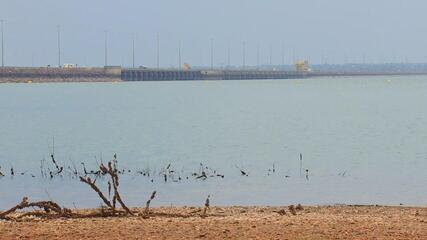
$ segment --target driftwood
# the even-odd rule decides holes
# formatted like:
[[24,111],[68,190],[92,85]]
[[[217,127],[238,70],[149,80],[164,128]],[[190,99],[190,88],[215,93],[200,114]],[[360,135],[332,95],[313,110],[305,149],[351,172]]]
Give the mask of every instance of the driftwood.
[[71,210],[66,208],[62,208],[56,203],[52,201],[48,201],[30,202],[28,201],[28,197],[24,197],[22,201],[17,205],[6,211],[0,213],[0,219],[11,219],[7,216],[9,215],[16,212],[17,210],[21,210],[25,208],[32,208],[36,207],[44,210],[44,214],[43,212],[31,212],[25,213],[22,215],[17,218],[19,218],[26,217],[24,216],[36,215],[42,217],[47,217],[53,216],[55,215],[52,215],[52,211],[56,216],[61,217],[70,217],[72,214]]
[[114,211],[115,209],[111,204],[110,202],[104,195],[96,185],[94,180],[93,182],[90,177],[84,177],[80,176],[80,181],[81,181],[87,184],[97,193],[98,193],[99,197],[103,200],[104,203]]
[[149,214],[149,208],[151,201],[155,198],[156,194],[156,191],[154,191],[151,195],[150,199],[146,202],[146,205],[144,213],[147,217]]
[[110,209],[113,213],[116,212],[116,202],[118,202],[128,215],[133,215],[130,209],[126,206],[121,197],[118,190],[119,186],[119,179],[118,175],[116,155],[115,155],[113,160],[109,162],[107,168],[102,162],[100,165],[100,173],[104,175],[109,175],[112,181],[108,183],[109,196],[111,191],[111,185],[114,193],[112,200],[108,200],[102,192],[96,185],[96,180],[92,180],[88,177],[80,176],[80,180],[85,183],[89,185],[99,196],[102,200]]
[[[92,211],[85,213],[73,212],[69,209],[60,207],[57,203],[51,201],[29,202],[27,197],[24,197],[21,203],[6,211],[0,213],[0,219],[11,221],[27,221],[32,219],[26,219],[24,218],[32,217],[48,219],[56,219],[60,218],[75,219],[100,218],[111,217],[128,217],[129,213],[128,212],[115,209],[114,212],[110,207],[103,205],[96,211]],[[205,210],[199,209],[195,211],[187,213],[171,213],[155,212],[149,213],[147,207],[143,210],[140,213],[143,218],[153,217],[176,218],[188,218],[198,216],[202,213],[201,217],[207,217],[206,212],[209,207],[209,197],[205,204]],[[34,207],[41,209],[28,212],[23,212],[19,215],[16,211],[28,208],[36,208]],[[154,191],[148,201],[149,202],[154,199],[155,195]],[[211,216],[221,217],[225,215],[212,214]]]

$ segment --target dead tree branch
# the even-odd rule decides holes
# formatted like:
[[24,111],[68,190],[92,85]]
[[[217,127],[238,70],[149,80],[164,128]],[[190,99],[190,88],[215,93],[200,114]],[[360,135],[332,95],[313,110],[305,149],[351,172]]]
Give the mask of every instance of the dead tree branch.
[[130,209],[126,206],[121,197],[118,189],[119,187],[119,181],[116,159],[114,156],[114,163],[111,161],[109,161],[107,167],[102,163],[101,163],[99,167],[101,175],[109,175],[111,179],[108,183],[108,190],[110,194],[111,189],[111,185],[114,193],[113,197],[111,201],[107,199],[100,189],[96,186],[95,181],[93,181],[88,177],[84,177],[80,176],[80,180],[85,183],[89,185],[99,196],[106,205],[114,212],[116,211],[116,202],[118,202],[128,215],[133,215]]
[[80,181],[81,181],[87,184],[97,193],[98,193],[99,197],[103,200],[104,203],[114,211],[115,209],[108,199],[107,199],[98,187],[96,186],[95,181],[92,181],[90,177],[84,177],[80,176]]
[[28,197],[24,197],[23,200],[19,204],[4,212],[0,213],[0,219],[8,219],[8,215],[9,215],[16,212],[17,210],[21,210],[25,208],[32,208],[36,207],[44,210],[46,212],[44,213],[39,213],[41,212],[33,213],[26,213],[20,216],[21,217],[31,215],[36,215],[40,216],[47,217],[51,216],[51,212],[55,212],[57,216],[64,217],[70,217],[72,214],[71,210],[70,210],[66,208],[61,208],[57,203],[50,201],[30,202],[28,201]]
[[151,195],[150,199],[146,202],[146,207],[144,213],[144,214],[148,216],[149,214],[149,209],[151,201],[155,198],[156,192],[155,190]]

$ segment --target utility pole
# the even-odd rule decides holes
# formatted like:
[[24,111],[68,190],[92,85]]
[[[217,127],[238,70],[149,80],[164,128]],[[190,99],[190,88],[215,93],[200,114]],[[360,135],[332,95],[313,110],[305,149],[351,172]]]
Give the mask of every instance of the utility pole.
[[157,37],[157,59],[156,57],[157,65],[157,69],[161,68],[160,67],[160,38],[158,34]]
[[292,59],[293,63],[291,64],[295,64],[296,62],[296,51],[294,47],[293,52]]
[[1,53],[2,67],[4,67],[4,20],[2,19],[0,20],[1,24]]
[[108,48],[107,43],[108,31],[103,32],[105,33],[104,46],[104,67],[108,65]]
[[61,41],[60,37],[60,33],[61,29],[60,30],[60,25],[57,25],[57,39],[58,55],[58,66],[60,69],[61,65],[61,46],[60,41]]
[[227,54],[227,66],[230,67],[230,41],[228,41]]
[[135,68],[135,34],[133,34],[132,37],[132,67]]
[[244,69],[245,69],[246,63],[246,43],[247,42],[243,41],[243,63],[242,61],[243,65],[242,64],[243,68]]
[[281,56],[282,58],[282,66],[286,65],[285,64],[285,56],[284,43],[282,42]]
[[214,40],[212,37],[210,40],[211,47],[210,51],[211,49],[211,55],[210,53],[211,57],[211,70],[213,70],[214,66]]
[[182,67],[181,58],[181,41],[179,41],[178,48],[178,68],[180,71]]
[[257,68],[261,67],[260,66],[260,44],[258,44],[257,47]]

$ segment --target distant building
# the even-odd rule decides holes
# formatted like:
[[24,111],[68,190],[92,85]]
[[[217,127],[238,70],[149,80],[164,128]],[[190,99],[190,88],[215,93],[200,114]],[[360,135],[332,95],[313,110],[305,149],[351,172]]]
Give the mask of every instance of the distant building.
[[68,69],[69,68],[76,68],[77,66],[77,64],[64,64],[63,67],[64,68]]
[[308,61],[304,60],[300,60],[302,61],[298,61],[295,63],[295,67],[298,72],[309,72],[312,70],[309,67]]

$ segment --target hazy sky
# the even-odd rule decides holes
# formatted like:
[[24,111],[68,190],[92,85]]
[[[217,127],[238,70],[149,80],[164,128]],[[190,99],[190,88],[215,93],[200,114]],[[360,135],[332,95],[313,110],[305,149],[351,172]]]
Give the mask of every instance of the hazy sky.
[[281,64],[283,48],[287,65],[295,58],[306,58],[315,63],[325,62],[332,63],[355,62],[427,62],[427,0],[214,0],[72,0],[68,1],[56,0],[0,0],[0,18],[5,20],[5,47],[6,65],[55,65],[57,61],[57,25],[61,26],[62,63],[76,63],[83,65],[100,66],[104,64],[104,31],[108,29],[109,65],[132,65],[132,34],[136,37],[136,65],[156,66],[156,35],[160,36],[160,65],[166,67],[178,65],[178,46],[180,40],[182,47],[182,61],[195,65],[210,65],[210,39],[214,38],[215,66],[227,64],[227,45],[231,45],[231,64],[242,65],[242,42],[246,42],[247,65],[255,65],[257,61],[257,46],[260,45],[260,61],[265,64],[269,62],[269,54],[271,46],[273,64]]

